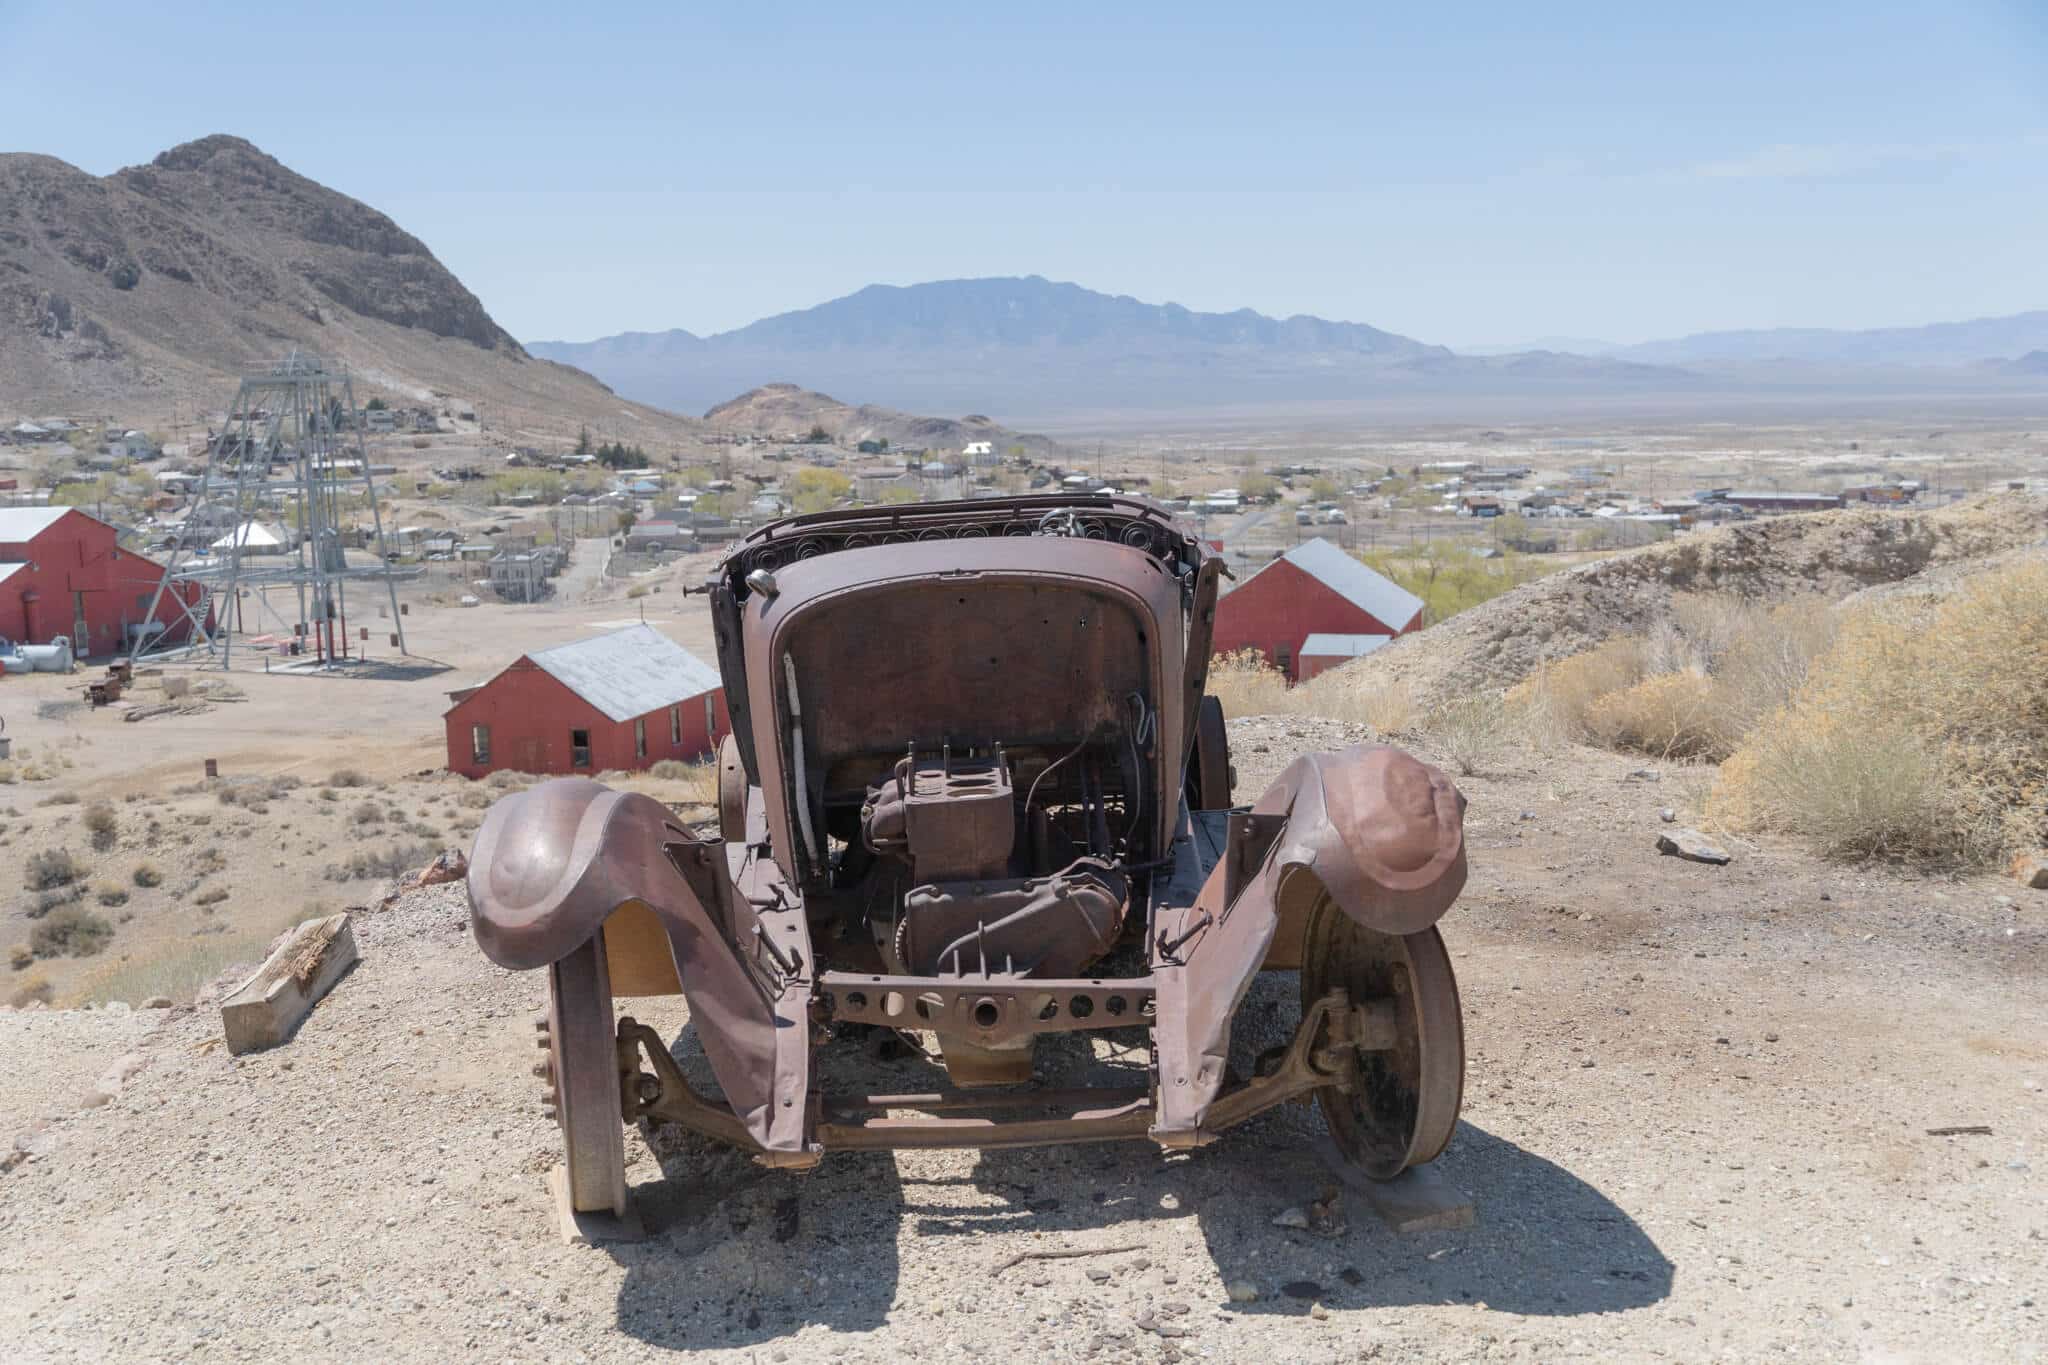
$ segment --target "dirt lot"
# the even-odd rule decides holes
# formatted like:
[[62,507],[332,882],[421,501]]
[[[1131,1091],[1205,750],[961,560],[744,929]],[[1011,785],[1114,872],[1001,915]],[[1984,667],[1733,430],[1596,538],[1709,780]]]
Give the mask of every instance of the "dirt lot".
[[[0,770],[0,879],[21,887],[31,855],[61,849],[78,859],[80,903],[114,923],[114,938],[96,957],[53,957],[0,976],[1,1003],[41,978],[58,1004],[118,999],[131,1003],[220,967],[288,921],[377,897],[387,875],[351,875],[349,866],[429,845],[466,845],[480,817],[480,790],[444,771],[447,691],[483,681],[523,653],[645,619],[709,661],[715,657],[704,600],[676,590],[702,577],[703,559],[679,561],[644,581],[664,590],[629,600],[629,584],[603,580],[604,541],[582,543],[554,598],[529,606],[489,603],[466,609],[428,583],[402,589],[409,658],[380,643],[389,621],[370,620],[373,667],[358,677],[272,672],[281,658],[237,644],[234,671],[169,664],[115,707],[91,709],[80,700],[83,683],[99,669],[0,679],[0,712],[14,751]],[[0,949],[27,943],[40,917],[37,897],[19,893],[0,904]],[[181,680],[207,709],[131,722],[127,715],[164,702],[164,680]],[[88,835],[85,812],[100,800],[112,806],[115,828],[104,848]],[[218,761],[219,782],[203,778],[208,758]],[[332,787],[336,773],[354,773],[350,786]],[[143,885],[136,874],[146,866],[159,880]],[[375,604],[352,597],[366,618]]]
[[[1588,751],[1514,754],[1467,780],[1473,880],[1444,927],[1463,985],[1470,1061],[1465,1114],[1442,1169],[1477,1201],[1477,1224],[1465,1230],[1397,1236],[1354,1201],[1334,1238],[1273,1226],[1273,1215],[1322,1191],[1313,1111],[1278,1111],[1187,1157],[1132,1145],[1026,1153],[836,1157],[805,1178],[771,1173],[692,1139],[631,1137],[629,1176],[656,1235],[640,1245],[590,1250],[555,1241],[540,1182],[557,1149],[527,1073],[540,978],[491,969],[468,941],[460,887],[434,888],[358,918],[363,960],[288,1047],[234,1061],[220,1051],[216,1011],[0,1015],[0,1132],[35,1129],[53,1090],[20,1076],[98,1077],[129,1048],[142,1064],[112,1103],[52,1122],[24,1140],[34,1156],[0,1179],[0,1339],[22,1360],[283,1356],[304,1359],[835,1359],[1688,1359],[2040,1360],[2047,1357],[2048,896],[1994,880],[1939,881],[1823,865],[1790,846],[1737,844],[1721,869],[1655,855],[1660,807],[1688,807],[1687,774]],[[1328,721],[1251,719],[1232,726],[1242,789],[1257,789],[1294,753],[1356,736]],[[1239,1039],[1247,1051],[1288,1025],[1293,982],[1276,978],[1254,992]],[[854,1056],[827,1077],[916,1089],[925,1063]],[[637,1009],[702,1063],[678,1004]],[[1019,1251],[1128,1247],[1085,1258],[1001,1264]],[[1988,1125],[1989,1136],[1929,1136],[1950,1125]],[[1129,1066],[1106,1046],[1080,1069]]]

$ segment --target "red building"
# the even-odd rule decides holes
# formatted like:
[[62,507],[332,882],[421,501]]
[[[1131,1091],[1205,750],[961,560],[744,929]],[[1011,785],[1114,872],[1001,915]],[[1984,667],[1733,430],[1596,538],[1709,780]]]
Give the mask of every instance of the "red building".
[[[1345,637],[1402,635],[1421,626],[1423,601],[1330,542],[1318,538],[1301,543],[1259,569],[1218,601],[1212,650],[1219,655],[1246,649],[1257,650],[1293,682],[1342,660],[1324,656],[1302,669],[1302,650],[1311,635]],[[1349,646],[1351,656],[1365,652],[1354,639]]]
[[650,626],[635,626],[524,655],[484,685],[450,694],[456,702],[445,715],[448,769],[476,779],[498,768],[545,774],[592,774],[609,770],[644,769],[664,759],[696,759],[711,755],[730,728],[718,672]]
[[[165,570],[156,561],[119,547],[116,528],[74,507],[0,508],[0,635],[17,642],[46,643],[59,636],[70,636],[76,656],[123,654],[131,647],[130,628],[150,618],[150,606]],[[172,594],[167,592],[154,613],[169,639],[181,638],[190,623]],[[196,607],[203,593],[198,584],[180,580],[172,588]]]

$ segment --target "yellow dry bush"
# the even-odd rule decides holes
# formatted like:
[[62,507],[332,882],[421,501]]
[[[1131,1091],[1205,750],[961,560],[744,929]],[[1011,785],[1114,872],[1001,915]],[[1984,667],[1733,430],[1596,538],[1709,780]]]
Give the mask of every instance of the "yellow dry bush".
[[1720,774],[1709,812],[1733,827],[1777,829],[1804,834],[1826,850],[1848,856],[1887,856],[1979,865],[2048,841],[2048,565],[2036,562],[1982,573],[1932,604],[1868,606],[1843,618],[1832,645],[1812,662],[1798,696],[1759,723]]
[[1713,755],[1718,746],[1714,682],[1701,674],[1685,671],[1651,676],[1633,685],[1597,698],[1589,707],[1585,725],[1597,741],[1608,747],[1638,751],[1668,759],[1684,759]]
[[1208,674],[1207,693],[1219,699],[1227,717],[1297,712],[1301,709],[1284,674],[1274,667],[1256,650],[1245,649],[1212,658]]
[[1544,665],[1506,693],[1507,706],[1524,717],[1531,728],[1558,739],[1594,743],[1602,742],[1592,719],[1597,704],[1609,695],[1637,685],[1645,675],[1644,647],[1637,638],[1613,638],[1583,653]]

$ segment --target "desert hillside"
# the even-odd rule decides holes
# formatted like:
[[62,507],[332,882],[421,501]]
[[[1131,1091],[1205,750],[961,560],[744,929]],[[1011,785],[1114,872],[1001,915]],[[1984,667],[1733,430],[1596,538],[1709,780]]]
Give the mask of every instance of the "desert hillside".
[[225,405],[238,371],[264,366],[295,347],[346,361],[367,391],[419,400],[443,394],[476,406],[495,427],[568,430],[589,422],[640,440],[694,432],[690,419],[622,400],[582,371],[530,356],[422,242],[372,207],[313,182],[239,138],[215,135],[172,148],[149,163],[97,178],[51,156],[0,154],[0,410],[114,412],[144,424],[179,410]]
[[1328,696],[1363,693],[1398,686],[1424,707],[1481,689],[1512,687],[1543,663],[1569,658],[1617,635],[1639,634],[1668,619],[1680,594],[1721,594],[1766,601],[1808,596],[1836,599],[1952,566],[1960,573],[1993,556],[2048,542],[2048,497],[2012,492],[1931,511],[1852,510],[1766,519],[1703,531],[1539,578],[1317,679],[1314,689]]
[[1047,437],[1008,430],[985,416],[971,415],[958,419],[918,416],[871,404],[855,406],[793,384],[771,382],[711,408],[704,416],[705,423],[721,431],[781,440],[799,439],[818,427],[838,445],[855,446],[864,441],[886,440],[891,446],[955,453],[972,442],[989,442],[999,456],[1018,446],[1032,458],[1043,459],[1059,454],[1061,447]]

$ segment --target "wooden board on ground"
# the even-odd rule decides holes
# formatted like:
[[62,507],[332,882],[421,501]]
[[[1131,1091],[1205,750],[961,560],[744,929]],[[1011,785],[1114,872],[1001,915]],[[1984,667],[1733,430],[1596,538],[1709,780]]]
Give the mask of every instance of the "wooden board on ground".
[[1409,1168],[1390,1181],[1375,1181],[1366,1177],[1342,1157],[1326,1136],[1315,1145],[1317,1153],[1327,1167],[1342,1180],[1346,1188],[1358,1193],[1389,1226],[1402,1233],[1470,1227],[1477,1217],[1473,1198],[1456,1189],[1432,1164]]
[[228,1050],[237,1054],[274,1046],[288,1040],[298,1025],[358,958],[347,912],[302,922],[251,977],[222,1003],[222,1019]]
[[564,1243],[574,1245],[593,1245],[642,1241],[647,1235],[643,1221],[636,1207],[629,1201],[623,1216],[604,1211],[576,1211],[570,1193],[566,1166],[557,1163],[549,1172],[546,1185],[558,1219],[558,1230]]

